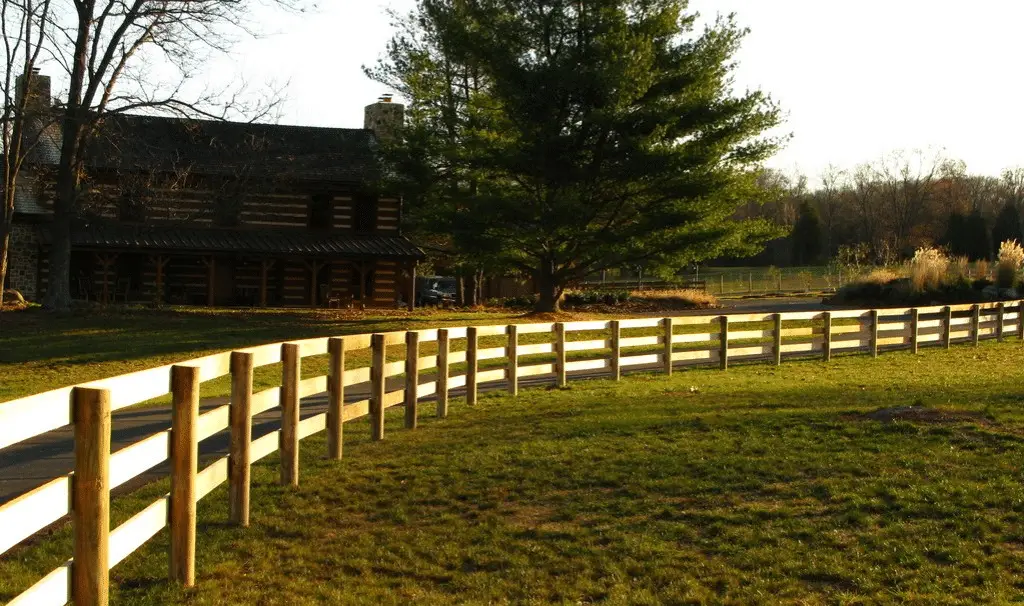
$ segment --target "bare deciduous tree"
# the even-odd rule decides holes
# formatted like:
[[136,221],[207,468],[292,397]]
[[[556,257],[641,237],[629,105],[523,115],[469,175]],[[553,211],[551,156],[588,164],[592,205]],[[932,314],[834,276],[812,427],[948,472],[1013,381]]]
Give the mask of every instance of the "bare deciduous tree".
[[3,152],[3,181],[0,185],[3,192],[3,213],[0,219],[0,309],[3,305],[3,291],[8,269],[17,187],[22,167],[37,143],[40,133],[45,132],[49,116],[39,111],[30,92],[35,90],[37,77],[35,70],[45,40],[46,24],[49,18],[50,0],[0,0],[0,32],[3,36],[5,67],[2,86],[3,106],[0,116],[0,142]]
[[[121,112],[158,112],[217,119],[241,116],[254,120],[267,117],[279,102],[275,95],[251,100],[245,94],[244,83],[239,87],[210,88],[190,93],[196,73],[212,54],[229,51],[239,36],[255,34],[248,20],[250,8],[258,0],[59,0],[53,0],[54,4],[46,29],[46,52],[65,72],[67,88],[58,107],[62,139],[57,169],[46,307],[63,310],[70,304],[70,229],[78,204],[90,141],[101,131],[105,115]],[[288,9],[300,9],[299,0],[272,0],[273,4]]]

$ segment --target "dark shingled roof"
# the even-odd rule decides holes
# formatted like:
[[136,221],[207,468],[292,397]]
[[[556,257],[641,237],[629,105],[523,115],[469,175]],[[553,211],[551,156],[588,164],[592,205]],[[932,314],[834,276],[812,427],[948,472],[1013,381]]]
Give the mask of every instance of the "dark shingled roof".
[[[423,252],[403,236],[357,235],[326,232],[320,233],[302,230],[248,230],[121,224],[104,221],[91,221],[75,224],[72,229],[72,245],[78,247],[100,247],[108,249],[177,251],[184,252],[231,253],[266,255],[292,255],[310,257],[350,257],[371,256],[424,258]],[[51,238],[48,229],[41,229],[43,244],[50,244]]]
[[230,176],[251,175],[283,179],[314,180],[354,183],[372,180],[377,174],[374,134],[369,130],[217,121],[122,114],[113,114],[104,118],[98,134],[88,153],[87,166],[123,170],[189,171],[197,174]]

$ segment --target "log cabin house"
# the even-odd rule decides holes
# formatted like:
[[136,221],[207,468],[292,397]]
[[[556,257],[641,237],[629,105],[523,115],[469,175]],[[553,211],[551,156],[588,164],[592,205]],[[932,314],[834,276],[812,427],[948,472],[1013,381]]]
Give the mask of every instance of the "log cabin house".
[[[413,307],[416,265],[424,254],[401,234],[401,200],[377,191],[378,171],[375,152],[378,136],[387,136],[401,123],[403,107],[385,98],[367,107],[363,130],[229,122],[118,114],[106,116],[88,153],[87,182],[72,229],[71,288],[74,297],[103,302],[136,302],[220,306],[314,306]],[[41,138],[31,170],[26,170],[17,197],[9,286],[34,299],[46,291],[50,237],[48,226],[53,193],[46,171],[59,149],[59,135]],[[49,99],[49,79],[36,74],[31,81],[41,99]]]

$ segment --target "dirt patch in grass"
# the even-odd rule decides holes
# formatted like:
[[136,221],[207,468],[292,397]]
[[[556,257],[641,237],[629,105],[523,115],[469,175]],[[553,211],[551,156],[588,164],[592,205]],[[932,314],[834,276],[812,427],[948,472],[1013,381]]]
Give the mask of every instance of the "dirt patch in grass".
[[973,422],[989,426],[990,421],[978,412],[943,410],[918,406],[902,406],[896,407],[884,408],[860,415],[850,415],[846,418],[853,420],[869,420],[889,423],[899,421],[904,421],[927,424],[939,424]]

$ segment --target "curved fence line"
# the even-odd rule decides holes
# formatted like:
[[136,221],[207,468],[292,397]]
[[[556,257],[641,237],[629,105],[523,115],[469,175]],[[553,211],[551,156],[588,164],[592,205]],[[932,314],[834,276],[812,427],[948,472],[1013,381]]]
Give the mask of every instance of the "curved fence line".
[[[326,430],[329,458],[342,459],[343,425],[368,416],[373,440],[383,439],[385,410],[402,405],[407,429],[416,428],[421,400],[434,397],[437,417],[447,417],[449,401],[456,389],[473,405],[482,383],[517,394],[523,378],[544,377],[563,387],[572,376],[620,378],[624,370],[671,372],[683,366],[715,365],[724,370],[734,361],[766,361],[779,365],[787,357],[819,356],[827,362],[834,352],[877,354],[881,351],[978,342],[1012,333],[1024,340],[1024,302],[817,312],[741,314],[459,327],[320,338],[263,345],[207,356],[0,403],[0,449],[72,423],[75,430],[75,472],[54,479],[0,506],[0,555],[70,514],[74,532],[73,557],[14,599],[11,604],[105,603],[110,569],[166,527],[170,527],[170,578],[189,586],[195,583],[196,503],[227,481],[231,524],[248,526],[251,464],[277,451],[281,451],[281,483],[299,485],[299,440]],[[171,395],[172,426],[110,454],[111,412],[165,395]],[[109,528],[110,491],[169,459],[172,490],[114,529]],[[199,414],[201,383],[228,375],[231,379],[230,403]],[[225,430],[230,432],[229,454],[198,470],[198,443]],[[275,408],[281,409],[281,427],[255,440],[251,438],[253,417]],[[282,384],[253,393],[253,369],[280,363]],[[301,379],[301,359],[328,355],[329,373]],[[328,412],[301,419],[301,399],[326,393]],[[371,365],[348,369],[345,359],[350,352],[370,353]],[[389,347],[404,345],[404,359],[388,361]],[[425,344],[437,352],[421,356]],[[346,392],[358,399],[346,403]]]

